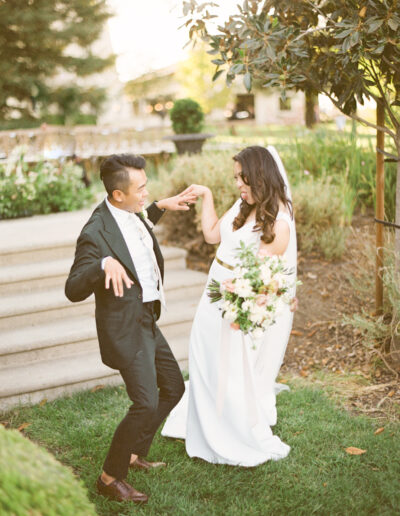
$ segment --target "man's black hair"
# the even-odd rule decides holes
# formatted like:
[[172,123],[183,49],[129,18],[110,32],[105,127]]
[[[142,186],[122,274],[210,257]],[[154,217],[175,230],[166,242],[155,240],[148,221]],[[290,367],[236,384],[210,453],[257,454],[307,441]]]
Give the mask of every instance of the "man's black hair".
[[100,166],[100,177],[110,198],[112,196],[112,192],[117,189],[127,193],[128,186],[130,181],[129,172],[130,168],[140,170],[145,168],[146,162],[142,156],[130,154],[113,154],[103,160]]

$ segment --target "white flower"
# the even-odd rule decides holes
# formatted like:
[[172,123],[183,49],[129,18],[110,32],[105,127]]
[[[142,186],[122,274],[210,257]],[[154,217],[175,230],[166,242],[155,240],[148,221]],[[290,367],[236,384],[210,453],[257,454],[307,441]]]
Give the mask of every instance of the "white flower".
[[143,209],[140,213],[141,218],[144,220],[151,229],[155,226],[154,225],[150,220],[148,216],[148,213],[146,209]]
[[232,305],[227,309],[226,309],[223,317],[227,320],[232,322],[236,319],[237,315],[237,311],[234,305]]
[[264,329],[257,327],[251,332],[252,338],[256,340],[261,338],[262,337],[264,333]]
[[266,263],[260,266],[260,275],[263,282],[266,285],[270,282],[271,278],[271,271],[270,267],[268,263]]
[[251,300],[247,300],[242,303],[241,307],[244,312],[248,311],[252,311],[251,310],[254,304]]
[[253,293],[251,283],[249,279],[239,279],[234,282],[235,289],[235,293],[239,296],[245,298],[250,297]]
[[265,319],[262,324],[262,326],[265,330],[271,326],[271,325],[274,321],[274,314],[273,316],[272,312],[267,312],[266,318]]
[[224,299],[221,304],[221,309],[225,311],[230,309],[233,305],[232,304],[229,300]]
[[234,274],[236,279],[241,279],[243,278],[245,273],[248,272],[246,268],[242,267],[239,265],[237,265],[234,269]]
[[274,275],[273,279],[278,282],[279,286],[279,288],[283,288],[285,284],[286,279],[286,275],[281,272],[279,272]]
[[260,306],[256,304],[254,304],[250,312],[249,319],[252,322],[256,324],[261,324],[263,320],[265,317],[266,311],[265,306]]

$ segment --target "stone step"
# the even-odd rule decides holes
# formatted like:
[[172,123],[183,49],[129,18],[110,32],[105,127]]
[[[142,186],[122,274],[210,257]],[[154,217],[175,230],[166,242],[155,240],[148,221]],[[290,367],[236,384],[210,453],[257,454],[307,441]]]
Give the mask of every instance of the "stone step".
[[[65,296],[62,288],[54,288],[46,291],[37,291],[3,296],[0,308],[0,330],[14,329],[24,326],[42,324],[51,321],[81,315],[94,314],[94,295],[79,303],[71,303]],[[165,275],[165,291],[167,303],[177,300],[195,296],[200,297],[205,283],[206,275],[200,272],[183,269],[179,271],[171,271]]]
[[[98,351],[98,344],[94,317],[88,316],[75,316],[43,324],[8,330],[0,332],[0,370],[35,363],[39,361],[57,359],[63,356],[69,356],[86,352]],[[164,310],[158,324],[161,330],[168,341],[183,338],[188,343],[190,330],[198,302],[198,297],[179,302],[175,302],[168,305],[168,309]]]
[[50,290],[3,296],[0,306],[0,335],[3,330],[9,330],[39,324],[45,324],[50,321],[58,320],[76,316],[89,315],[94,316],[94,297],[92,296],[81,302],[77,303],[73,303],[69,302],[61,288],[58,288]]
[[[62,357],[56,360],[41,361],[36,363],[13,368],[0,369],[0,410],[4,411],[18,404],[32,404],[41,402],[45,399],[49,401],[58,397],[67,395],[80,390],[90,389],[100,385],[117,385],[123,383],[118,371],[109,368],[102,363],[98,351],[83,353],[72,356]],[[169,343],[182,369],[187,367],[187,354],[184,349],[188,339],[176,339]]]
[[[28,264],[43,261],[55,260],[69,257],[73,258],[77,239],[83,226],[89,218],[94,208],[92,209],[82,210],[71,212],[66,212],[47,215],[40,215],[24,218],[0,221],[0,267],[18,264]],[[154,230],[159,239],[162,232],[162,225],[158,223]]]
[[[27,263],[20,263],[12,265],[5,265],[0,268],[0,295],[22,293],[41,290],[45,290],[49,288],[58,286],[63,287],[72,264],[73,260],[73,253],[71,257],[55,259],[53,258],[46,261]],[[186,267],[186,251],[180,248],[163,246],[162,251],[164,258],[166,274],[171,270],[179,270]]]
[[8,266],[13,264],[32,263],[47,260],[65,258],[69,256],[73,257],[76,241],[81,229],[90,216],[92,210],[82,210],[74,212],[51,214],[11,220],[0,221],[0,266]]

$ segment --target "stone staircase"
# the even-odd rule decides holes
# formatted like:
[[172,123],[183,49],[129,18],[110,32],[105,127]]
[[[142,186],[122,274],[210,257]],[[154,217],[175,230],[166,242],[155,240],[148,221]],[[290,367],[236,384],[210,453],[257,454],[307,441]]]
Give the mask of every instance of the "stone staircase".
[[[94,317],[94,296],[80,303],[70,303],[64,295],[64,284],[73,259],[76,239],[83,225],[90,215],[90,211],[84,210],[78,212],[39,216],[11,221],[0,221],[0,410],[4,410],[21,403],[37,403],[45,399],[49,400],[72,392],[97,386],[122,383],[119,373],[102,364],[98,348]],[[165,286],[167,309],[163,311],[159,324],[173,351],[182,369],[186,369],[190,328],[198,302],[206,280],[205,274],[186,269],[186,251],[172,247],[162,247],[165,263]]]

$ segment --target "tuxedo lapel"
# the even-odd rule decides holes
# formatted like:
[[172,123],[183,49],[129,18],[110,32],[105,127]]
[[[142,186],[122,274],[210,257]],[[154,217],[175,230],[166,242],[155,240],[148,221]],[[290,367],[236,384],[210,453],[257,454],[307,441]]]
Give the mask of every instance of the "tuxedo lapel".
[[100,232],[110,248],[119,260],[130,272],[138,284],[140,283],[136,270],[130,255],[129,251],[122,234],[114,218],[107,207],[107,206],[104,200],[99,209],[104,225],[104,229],[99,231]]

